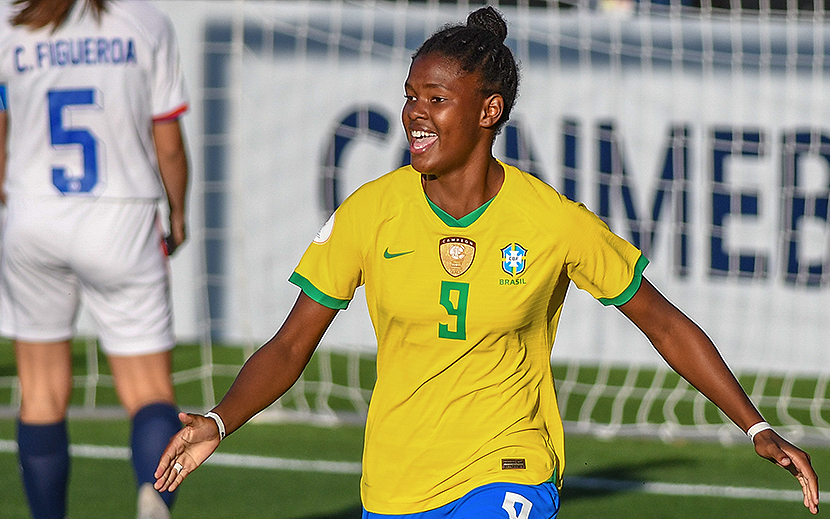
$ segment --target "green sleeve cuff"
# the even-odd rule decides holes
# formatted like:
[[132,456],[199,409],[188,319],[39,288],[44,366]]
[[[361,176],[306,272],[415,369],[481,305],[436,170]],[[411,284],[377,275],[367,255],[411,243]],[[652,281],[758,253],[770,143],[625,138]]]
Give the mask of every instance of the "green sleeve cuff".
[[309,281],[297,272],[293,272],[289,279],[290,282],[296,285],[309,297],[318,303],[331,309],[339,310],[346,309],[349,304],[350,300],[342,300],[329,296],[318,289]]
[[619,296],[612,298],[598,298],[599,302],[606,306],[620,306],[628,302],[634,295],[638,291],[641,284],[644,270],[649,262],[647,258],[641,254],[635,266],[633,279],[629,285]]

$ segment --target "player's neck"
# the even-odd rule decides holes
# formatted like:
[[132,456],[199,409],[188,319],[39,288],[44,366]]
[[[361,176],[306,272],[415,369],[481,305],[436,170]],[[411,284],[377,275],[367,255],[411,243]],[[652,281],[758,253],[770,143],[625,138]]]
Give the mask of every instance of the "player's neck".
[[460,219],[484,205],[497,194],[504,182],[504,169],[493,157],[488,163],[486,168],[481,168],[477,171],[468,169],[439,176],[421,175],[423,189],[431,202],[456,219]]

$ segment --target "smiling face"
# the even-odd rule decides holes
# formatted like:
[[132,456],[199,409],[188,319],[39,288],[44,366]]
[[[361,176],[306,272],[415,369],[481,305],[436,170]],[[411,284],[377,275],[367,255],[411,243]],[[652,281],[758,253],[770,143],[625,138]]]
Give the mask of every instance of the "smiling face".
[[485,98],[480,92],[478,74],[464,72],[453,59],[437,53],[432,53],[418,57],[412,62],[405,86],[405,102],[402,112],[402,122],[408,138],[413,167],[420,173],[438,177],[460,170],[479,159],[489,158],[494,134],[492,126],[498,118],[492,119],[492,96]]

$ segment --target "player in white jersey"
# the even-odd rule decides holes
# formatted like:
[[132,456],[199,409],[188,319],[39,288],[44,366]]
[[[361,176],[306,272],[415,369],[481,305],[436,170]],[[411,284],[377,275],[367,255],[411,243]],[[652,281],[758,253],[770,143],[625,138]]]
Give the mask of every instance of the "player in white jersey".
[[151,486],[155,465],[169,438],[180,428],[171,378],[171,351],[174,345],[167,259],[158,212],[158,200],[166,196],[169,207],[171,249],[185,240],[185,199],[188,177],[187,159],[178,117],[188,105],[174,32],[168,19],[145,1],[97,0],[15,0],[0,19],[0,119],[2,198],[7,210],[0,263],[0,332],[14,340],[21,395],[18,437],[21,472],[33,517],[65,517],[69,466],[66,412],[72,389],[71,344],[80,301],[84,301],[98,327],[100,348],[107,354],[119,398],[132,421],[132,457],[139,488],[139,517],[168,517],[172,498],[160,495]]

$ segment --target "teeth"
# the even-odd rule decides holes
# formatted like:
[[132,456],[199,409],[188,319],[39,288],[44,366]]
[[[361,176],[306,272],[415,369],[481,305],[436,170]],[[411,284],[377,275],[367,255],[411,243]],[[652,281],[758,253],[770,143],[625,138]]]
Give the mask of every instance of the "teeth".
[[416,130],[412,130],[411,133],[412,137],[416,138],[416,139],[420,138],[424,138],[437,135],[435,133],[424,131]]

